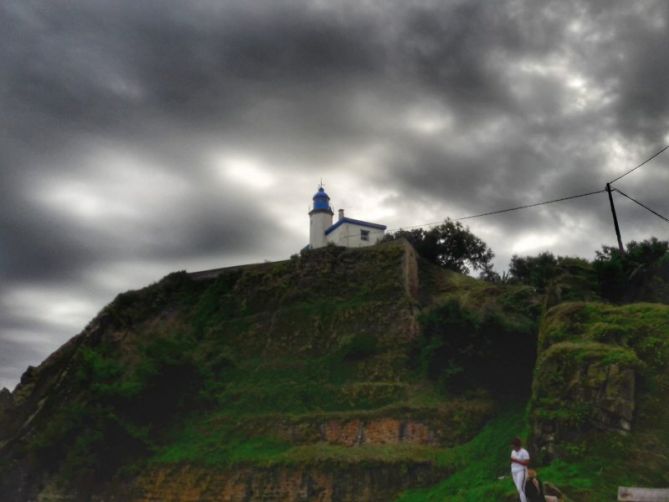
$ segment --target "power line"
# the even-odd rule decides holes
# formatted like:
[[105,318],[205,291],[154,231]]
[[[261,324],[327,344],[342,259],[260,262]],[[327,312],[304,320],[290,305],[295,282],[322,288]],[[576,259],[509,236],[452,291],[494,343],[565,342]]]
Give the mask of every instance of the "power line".
[[479,214],[457,218],[455,221],[459,221],[497,214],[507,213],[512,211],[545,205],[588,196],[604,192],[603,188],[602,190],[594,191],[586,193],[564,197],[557,199],[519,206],[511,208],[498,210]]
[[665,221],[669,223],[669,218],[666,217],[647,206],[639,201],[633,198],[616,188],[614,190],[644,208],[657,216]]
[[[454,219],[453,221],[460,221],[515,211],[564,201],[588,196],[605,192],[606,188],[602,190],[594,191],[576,195],[530,204],[524,205],[467,216]],[[614,179],[607,184],[616,182],[649,162],[660,155],[669,148],[669,145],[667,145],[633,168]],[[387,230],[390,232],[397,230],[408,230],[437,225],[443,222],[441,221],[427,223],[405,227],[398,227]],[[614,189],[663,219],[668,220],[663,216],[639,202],[635,200],[616,189]]]
[[623,174],[612,180],[608,183],[613,183],[626,176],[632,172],[646,164],[661,154],[666,150],[669,149],[669,145],[666,145],[666,146],[638,165]]
[[420,228],[424,227],[428,227],[441,224],[445,220],[442,220],[434,222],[419,224],[418,225],[406,226],[396,227],[388,229],[387,232],[391,232],[397,230],[408,230]]
[[[607,191],[603,189],[602,190],[594,191],[555,199],[503,209],[491,211],[483,213],[456,218],[452,221],[459,221],[493,215],[497,214],[501,214],[518,210],[530,208],[564,201],[589,196]],[[399,227],[391,229],[388,231],[399,230],[407,230],[429,226],[436,225],[444,222],[441,221],[406,227]]]

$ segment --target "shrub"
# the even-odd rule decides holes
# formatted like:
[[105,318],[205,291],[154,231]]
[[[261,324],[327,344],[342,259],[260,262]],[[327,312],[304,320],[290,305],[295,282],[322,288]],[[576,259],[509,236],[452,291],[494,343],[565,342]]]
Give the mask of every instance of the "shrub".
[[594,263],[594,268],[597,275],[602,296],[612,302],[649,301],[669,302],[669,241],[660,241],[654,237],[640,242],[632,241],[627,244],[626,252],[622,255],[617,248],[603,246],[602,251],[597,251]]

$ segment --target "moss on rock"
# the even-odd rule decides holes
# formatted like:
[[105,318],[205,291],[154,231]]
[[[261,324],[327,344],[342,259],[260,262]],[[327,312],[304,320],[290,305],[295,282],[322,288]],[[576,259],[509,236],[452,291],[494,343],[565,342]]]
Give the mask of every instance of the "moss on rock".
[[[615,475],[637,480],[654,479],[669,483],[669,409],[664,401],[669,385],[669,306],[660,304],[633,304],[621,306],[581,302],[561,304],[547,312],[540,329],[538,358],[535,371],[530,409],[531,439],[536,458],[542,461],[559,459],[580,463],[585,458],[610,458],[605,461],[606,477]],[[621,447],[621,434],[628,437]]]

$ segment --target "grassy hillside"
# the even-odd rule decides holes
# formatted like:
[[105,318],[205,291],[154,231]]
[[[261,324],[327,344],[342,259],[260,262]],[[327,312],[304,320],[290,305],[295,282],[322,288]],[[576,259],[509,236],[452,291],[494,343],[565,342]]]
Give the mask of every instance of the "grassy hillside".
[[[514,338],[533,350],[536,338],[536,303],[522,287],[498,288],[423,263],[405,242],[393,242],[361,250],[327,247],[284,262],[224,270],[212,278],[178,272],[147,288],[119,295],[84,331],[37,368],[30,369],[12,396],[12,403],[0,430],[0,460],[5,474],[0,480],[0,491],[23,501],[26,493],[66,494],[83,500],[95,493],[111,493],[129,484],[162,497],[169,490],[161,473],[200,469],[198,476],[214,476],[211,487],[232,473],[253,467],[269,477],[263,483],[297,472],[315,479],[336,467],[344,478],[374,466],[387,477],[370,481],[370,496],[386,499],[406,487],[436,482],[454,467],[439,460],[443,452],[474,437],[496,409],[491,379],[506,362],[498,359],[484,379],[475,378],[481,359]],[[329,478],[315,484],[328,491],[339,482]],[[482,343],[473,358],[470,338]],[[441,371],[441,361],[448,352],[448,372]],[[246,490],[264,490],[262,483],[247,486]],[[501,334],[491,342],[485,339],[496,330]],[[444,329],[443,319],[450,318],[451,328]],[[458,378],[467,383],[459,390]]]
[[596,303],[562,303],[546,311],[559,298],[571,298],[567,281],[544,297],[525,285],[495,285],[437,268],[422,260],[401,240],[359,250],[328,247],[282,262],[225,269],[213,274],[175,273],[144,289],[121,294],[79,334],[39,366],[28,370],[16,390],[0,400],[0,493],[8,502],[44,498],[151,500],[395,500],[452,500],[513,499],[513,487],[508,476],[508,442],[512,436],[527,434],[536,461],[553,462],[541,472],[575,500],[608,500],[619,483],[661,484],[667,481],[667,409],[661,397],[667,389],[667,308],[653,303],[617,307]]
[[527,432],[519,425],[526,423],[525,407],[522,402],[508,404],[490,421],[474,439],[460,446],[440,452],[437,460],[441,465],[448,466],[454,474],[432,487],[408,491],[401,495],[397,502],[434,502],[446,500],[456,502],[474,502],[484,500],[516,500],[517,495],[509,475],[508,459],[509,455],[508,439]]

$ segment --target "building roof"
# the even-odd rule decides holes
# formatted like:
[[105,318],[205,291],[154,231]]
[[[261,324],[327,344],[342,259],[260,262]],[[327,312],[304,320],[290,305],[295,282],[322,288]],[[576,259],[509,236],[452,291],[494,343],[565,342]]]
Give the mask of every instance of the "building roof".
[[354,225],[360,226],[382,230],[386,230],[387,226],[383,225],[345,217],[340,219],[335,223],[329,227],[324,231],[325,235],[328,235],[341,225],[346,223]]
[[331,210],[329,203],[330,198],[325,191],[323,187],[319,187],[318,191],[313,197],[313,210]]
[[330,198],[329,197],[322,186],[318,190],[318,191],[313,197],[313,207],[309,214],[311,215],[315,213],[327,213],[331,215],[333,214],[332,208],[330,207],[329,202]]

